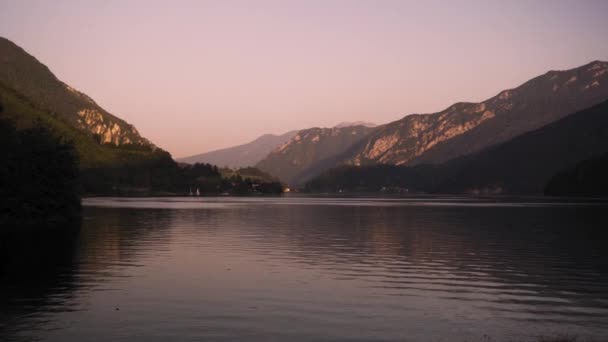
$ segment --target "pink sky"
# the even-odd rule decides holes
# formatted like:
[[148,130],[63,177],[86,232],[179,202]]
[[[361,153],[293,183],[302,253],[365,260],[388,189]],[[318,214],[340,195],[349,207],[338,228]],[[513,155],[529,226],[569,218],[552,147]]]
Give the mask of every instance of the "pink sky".
[[480,101],[552,69],[567,69],[599,59],[608,61],[608,1],[355,1],[228,1],[60,1],[0,0],[0,35],[12,40],[42,61],[62,80],[92,97],[107,110],[135,125],[143,135],[178,157],[247,142],[264,133],[277,133],[316,126],[332,126],[342,121],[365,121],[385,123],[412,113],[426,113],[440,110],[457,101]]

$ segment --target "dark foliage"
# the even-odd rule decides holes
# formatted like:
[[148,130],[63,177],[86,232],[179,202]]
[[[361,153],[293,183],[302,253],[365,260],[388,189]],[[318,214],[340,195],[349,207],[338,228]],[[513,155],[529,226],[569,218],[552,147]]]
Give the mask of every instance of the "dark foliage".
[[355,192],[375,192],[379,191],[392,192],[407,192],[411,191],[422,192],[430,190],[431,171],[431,167],[419,167],[413,168],[391,165],[380,164],[377,165],[357,167],[353,166],[343,166],[329,170],[306,184],[306,190],[313,192],[337,192],[341,190]]
[[583,196],[608,197],[608,154],[604,154],[603,156],[582,161],[571,167],[558,173],[550,180],[545,188],[545,194],[552,196]]
[[83,186],[85,194],[94,195],[128,196],[161,195],[183,195],[193,193],[198,189],[202,195],[212,195],[221,193],[240,194],[238,195],[259,193],[266,194],[277,194],[282,193],[282,185],[278,182],[252,177],[244,177],[239,174],[223,177],[217,166],[209,164],[179,165],[165,152],[157,152],[157,158],[127,164],[119,167],[87,169],[82,171]]
[[281,194],[283,191],[283,187],[281,183],[279,182],[263,182],[265,183],[261,183],[254,189],[258,192],[264,194]]
[[159,150],[155,152],[146,159],[140,160],[127,161],[119,165],[105,167],[89,168],[81,170],[83,190],[85,194],[108,195],[124,195],[149,194],[150,192],[167,191],[171,191],[176,186],[175,181],[180,180],[178,167],[167,152]]
[[77,155],[72,144],[59,139],[41,125],[35,125],[31,128],[17,131],[12,123],[6,120],[0,120],[0,221],[6,222],[16,221],[31,222],[55,220],[61,221],[78,216],[80,209],[80,201],[78,189],[78,160]]
[[255,194],[281,194],[283,191],[283,187],[281,183],[277,181],[268,181],[257,178],[252,178],[244,177],[238,174],[223,179],[220,188],[222,193],[227,193],[240,195]]

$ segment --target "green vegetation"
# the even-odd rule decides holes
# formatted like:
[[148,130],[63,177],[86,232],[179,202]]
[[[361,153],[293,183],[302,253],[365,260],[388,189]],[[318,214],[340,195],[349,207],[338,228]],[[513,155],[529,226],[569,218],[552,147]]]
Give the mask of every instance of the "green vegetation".
[[244,173],[238,173],[242,170],[228,172],[224,169],[220,171],[216,166],[209,164],[179,165],[168,154],[157,159],[112,167],[87,169],[82,171],[82,182],[86,195],[125,196],[170,195],[186,195],[198,191],[203,195],[216,195],[222,193],[237,195],[258,194],[282,194],[282,186],[277,180],[267,180],[259,170],[248,168]]
[[283,186],[276,177],[274,177],[254,167],[246,167],[234,170],[227,168],[223,168],[219,170],[223,179],[222,186],[222,192],[225,192],[239,194],[281,194],[283,191]]
[[14,43],[0,36],[0,83],[5,88],[19,95],[35,108],[48,113],[72,127],[77,128],[90,136],[97,134],[101,141],[119,145],[128,144],[143,145],[152,147],[150,143],[138,134],[134,127],[123,120],[107,112],[88,96],[70,87],[61,81],[43,64]]
[[117,167],[166,158],[167,153],[155,147],[139,135],[131,125],[105,111],[88,96],[73,89],[56,78],[48,68],[15,44],[6,39],[0,37],[0,97],[4,106],[2,118],[11,120],[19,130],[32,128],[35,124],[47,128],[56,138],[72,142],[79,156],[81,170]]
[[56,222],[63,223],[77,217],[80,211],[80,202],[78,184],[78,157],[72,144],[63,140],[59,139],[39,123],[30,128],[18,131],[12,123],[6,120],[0,120],[0,199],[0,222],[35,224],[42,222],[47,223]]
[[13,121],[18,129],[24,129],[31,128],[37,123],[47,128],[57,136],[72,142],[80,158],[80,168],[85,169],[120,165],[127,162],[133,162],[145,160],[151,157],[155,158],[159,155],[148,146],[118,146],[98,143],[94,135],[75,128],[58,115],[52,112],[34,104],[24,96],[7,87],[0,84],[0,97],[4,105],[2,117]]
[[274,177],[254,167],[247,167],[237,169],[223,168],[219,170],[223,179],[222,186],[222,193],[247,194],[281,194],[283,191],[283,186],[276,177]]

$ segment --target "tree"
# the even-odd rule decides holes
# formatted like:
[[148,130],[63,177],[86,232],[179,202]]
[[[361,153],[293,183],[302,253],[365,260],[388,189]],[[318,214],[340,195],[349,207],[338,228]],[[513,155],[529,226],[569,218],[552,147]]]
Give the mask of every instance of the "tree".
[[0,197],[0,221],[29,221],[33,222],[55,220],[63,221],[77,216],[80,210],[78,158],[73,145],[57,138],[39,123],[35,124],[32,128],[17,131],[12,122],[0,119]]

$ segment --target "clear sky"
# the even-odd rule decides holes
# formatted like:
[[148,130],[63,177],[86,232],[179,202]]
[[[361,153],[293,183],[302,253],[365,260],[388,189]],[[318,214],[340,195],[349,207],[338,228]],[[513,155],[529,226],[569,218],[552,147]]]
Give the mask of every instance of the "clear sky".
[[551,69],[568,69],[597,59],[608,60],[608,1],[431,1],[335,0],[219,1],[39,0],[0,0],[0,35],[12,40],[46,64],[60,79],[91,96],[105,109],[135,125],[144,136],[179,157],[246,142],[264,133],[277,133],[316,126],[332,126],[342,121],[365,121],[385,123],[412,113],[426,113],[440,110],[457,101],[481,101]]

